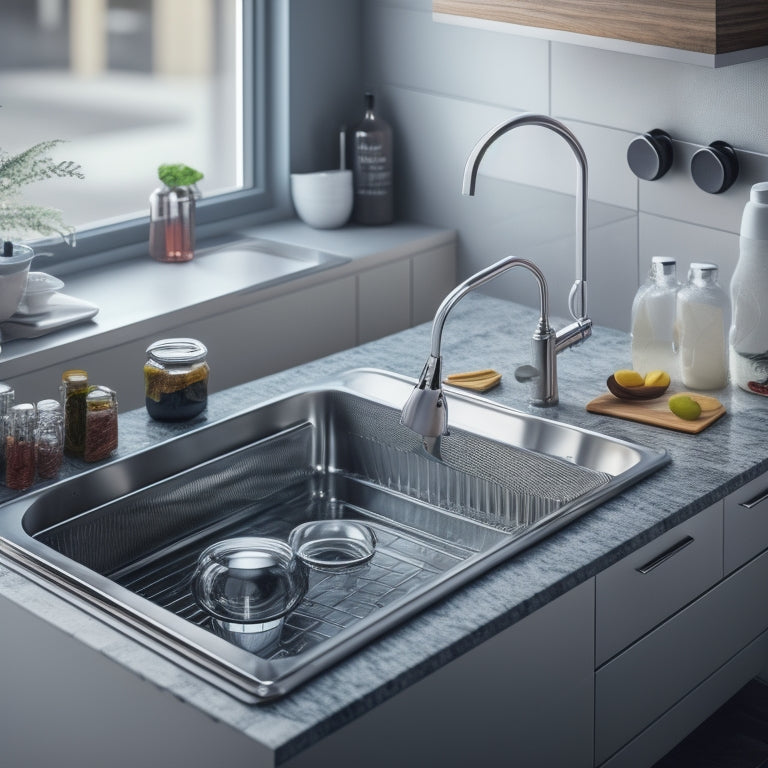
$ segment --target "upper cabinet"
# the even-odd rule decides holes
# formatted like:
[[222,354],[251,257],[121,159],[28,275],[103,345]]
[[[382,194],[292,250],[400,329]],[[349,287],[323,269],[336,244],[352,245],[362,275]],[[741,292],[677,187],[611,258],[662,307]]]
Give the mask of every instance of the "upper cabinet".
[[682,61],[708,66],[720,66],[768,57],[768,0],[432,0],[436,20],[501,30],[566,42]]

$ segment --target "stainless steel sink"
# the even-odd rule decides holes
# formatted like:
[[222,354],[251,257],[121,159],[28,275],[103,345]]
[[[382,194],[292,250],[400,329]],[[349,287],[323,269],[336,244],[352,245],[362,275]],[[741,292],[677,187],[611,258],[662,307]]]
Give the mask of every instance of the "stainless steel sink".
[[[278,697],[439,598],[583,514],[668,462],[667,454],[560,423],[506,409],[471,395],[451,394],[451,434],[442,439],[440,462],[425,452],[418,437],[399,423],[400,409],[410,393],[413,380],[365,368],[263,404],[6,503],[0,516],[0,551],[33,577],[249,703]],[[342,518],[363,521],[376,532],[374,557],[354,571],[310,571],[308,592],[284,624],[279,644],[262,657],[246,651],[213,632],[211,620],[193,601],[189,581],[200,552],[214,542],[236,536],[265,536],[286,540],[293,527],[310,520]]]

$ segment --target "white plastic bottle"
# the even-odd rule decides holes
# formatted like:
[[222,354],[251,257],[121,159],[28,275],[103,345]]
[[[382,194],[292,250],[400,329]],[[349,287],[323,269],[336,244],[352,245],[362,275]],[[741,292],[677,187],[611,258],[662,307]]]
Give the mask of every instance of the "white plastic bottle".
[[673,379],[678,378],[678,364],[674,340],[674,326],[676,307],[676,298],[680,285],[676,275],[676,262],[674,258],[657,256],[653,257],[648,279],[639,289],[633,301],[631,319],[631,352],[633,369],[644,375],[650,371],[660,369],[666,371]]
[[742,389],[762,395],[768,395],[768,299],[768,181],[753,185],[742,216],[739,259],[731,283],[730,289],[733,317],[730,332],[729,364],[731,381]]
[[678,340],[681,378],[684,385],[692,389],[707,390],[721,389],[728,384],[728,330],[730,322],[728,297],[717,281],[718,267],[713,263],[691,263],[687,282],[677,294],[676,313],[676,325]]

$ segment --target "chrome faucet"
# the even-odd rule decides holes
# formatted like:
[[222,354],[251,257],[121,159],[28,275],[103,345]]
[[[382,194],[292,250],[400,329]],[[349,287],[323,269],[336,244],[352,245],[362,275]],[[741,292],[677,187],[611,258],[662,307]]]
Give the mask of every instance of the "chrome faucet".
[[567,127],[555,119],[544,115],[524,114],[502,123],[486,134],[475,146],[466,163],[462,191],[466,195],[474,196],[478,169],[485,152],[494,141],[512,129],[525,125],[533,125],[548,128],[563,138],[571,148],[577,160],[578,178],[576,201],[577,226],[576,251],[577,278],[569,294],[568,307],[575,322],[556,332],[549,325],[548,289],[544,275],[533,262],[511,256],[505,258],[471,276],[448,294],[437,310],[432,325],[430,354],[419,379],[402,411],[401,422],[425,438],[432,440],[448,433],[447,405],[442,387],[442,371],[441,344],[443,328],[448,315],[457,302],[472,290],[488,282],[514,266],[522,266],[533,273],[538,283],[540,300],[540,316],[532,338],[533,392],[530,403],[539,406],[550,406],[558,404],[556,357],[559,352],[591,336],[592,322],[586,315],[587,159],[581,144]]

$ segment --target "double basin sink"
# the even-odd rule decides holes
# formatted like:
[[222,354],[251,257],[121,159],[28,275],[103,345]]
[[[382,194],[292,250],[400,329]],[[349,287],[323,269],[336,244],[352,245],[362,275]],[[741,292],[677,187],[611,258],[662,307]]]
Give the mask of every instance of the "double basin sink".
[[[439,459],[425,451],[419,437],[399,423],[400,412],[414,381],[383,371],[361,369],[281,397],[28,494],[5,505],[0,516],[0,553],[28,575],[246,702],[263,702],[281,695],[435,601],[647,476],[669,461],[667,453],[499,406],[470,394],[450,393],[451,431],[441,442]],[[264,537],[286,541],[293,528],[313,520],[347,520],[361,522],[376,534],[374,556],[359,568],[310,570],[305,594],[283,625],[278,642],[267,651],[251,652],[216,633],[213,620],[192,597],[191,581],[200,553],[217,541],[240,537]]]

